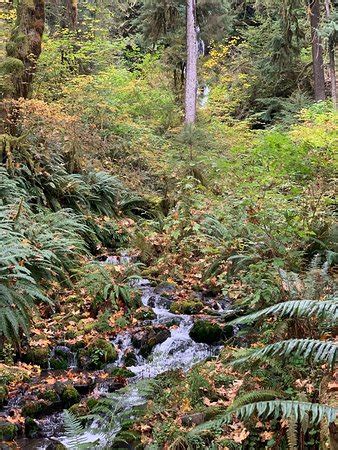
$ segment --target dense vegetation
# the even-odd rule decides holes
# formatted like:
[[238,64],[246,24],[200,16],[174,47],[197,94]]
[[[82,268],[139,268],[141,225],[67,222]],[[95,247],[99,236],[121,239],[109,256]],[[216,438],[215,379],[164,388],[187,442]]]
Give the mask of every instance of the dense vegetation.
[[[106,448],[184,449],[336,449],[337,442],[336,328],[337,324],[337,230],[334,218],[335,174],[335,152],[338,142],[334,53],[338,27],[336,1],[214,0],[141,0],[22,0],[5,4],[0,16],[7,45],[2,47],[1,77],[0,248],[0,409],[0,441],[11,441],[8,448],[26,448],[15,438],[41,438],[39,418],[63,409],[69,448],[103,448],[87,442],[83,431],[95,420],[102,420],[109,433],[116,425],[116,417],[124,403],[109,394],[98,402],[97,395],[82,391],[84,384],[110,377],[118,388],[125,387],[135,362],[114,367],[119,355],[111,338],[146,323],[150,339],[139,345],[142,356],[151,360],[153,347],[167,338],[178,324],[153,325],[153,310],[141,303],[141,277],[166,290],[171,313],[195,316],[191,339],[220,350],[187,370],[170,370],[139,386],[148,403],[127,416]],[[197,76],[197,120],[190,121],[187,87],[193,65],[185,63],[191,47],[186,36],[186,13],[191,5],[194,11]],[[69,354],[77,356],[79,371],[69,371]],[[220,313],[210,308],[212,302],[227,303]]]

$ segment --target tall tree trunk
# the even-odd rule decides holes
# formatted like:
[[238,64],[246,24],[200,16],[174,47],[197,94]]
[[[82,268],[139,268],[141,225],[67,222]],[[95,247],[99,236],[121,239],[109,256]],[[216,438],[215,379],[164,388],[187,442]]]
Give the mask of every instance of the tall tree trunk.
[[28,98],[31,92],[31,86],[36,68],[36,64],[41,52],[41,48],[45,19],[45,0],[22,0],[18,3],[17,12],[17,19],[16,24],[9,41],[6,46],[7,56],[4,63],[5,71],[9,80],[7,96],[13,98],[17,99],[21,97]]
[[310,20],[311,28],[312,50],[313,67],[314,89],[314,96],[316,101],[325,100],[325,87],[324,70],[323,53],[323,49],[321,43],[321,39],[319,35],[318,31],[320,20],[320,0],[310,0],[309,7]]
[[[331,88],[331,94],[333,103],[335,108],[338,108],[337,99],[337,81],[335,63],[335,31],[329,37],[328,43],[329,63],[330,80]],[[325,0],[325,7],[327,19],[330,19],[331,13],[331,7],[330,0]]]
[[198,51],[197,38],[196,15],[196,0],[187,0],[186,14],[187,18],[186,32],[187,40],[187,60],[186,73],[185,96],[185,124],[190,125],[194,124],[196,120],[197,87],[197,69]]

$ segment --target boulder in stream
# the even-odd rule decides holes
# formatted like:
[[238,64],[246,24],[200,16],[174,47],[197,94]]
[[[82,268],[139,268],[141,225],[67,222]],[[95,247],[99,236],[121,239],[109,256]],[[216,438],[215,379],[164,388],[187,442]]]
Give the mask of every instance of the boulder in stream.
[[171,333],[169,329],[165,327],[161,326],[154,326],[136,331],[132,336],[131,340],[134,347],[139,349],[142,356],[147,357],[155,346],[166,341],[170,337]]
[[113,345],[109,342],[104,339],[99,338],[94,341],[85,349],[80,352],[80,363],[83,368],[94,369],[102,369],[105,364],[116,361],[118,357],[117,351]]
[[135,311],[134,316],[137,320],[152,320],[156,318],[156,315],[152,308],[144,306],[140,308],[139,308]]
[[175,302],[170,305],[170,312],[174,313],[175,314],[186,314],[188,315],[197,314],[202,310],[204,306],[203,303],[197,300],[191,299],[193,300],[181,301]]
[[194,324],[189,333],[190,338],[198,343],[205,343],[210,345],[219,343],[223,337],[223,330],[219,324],[212,322],[204,320],[197,320]]

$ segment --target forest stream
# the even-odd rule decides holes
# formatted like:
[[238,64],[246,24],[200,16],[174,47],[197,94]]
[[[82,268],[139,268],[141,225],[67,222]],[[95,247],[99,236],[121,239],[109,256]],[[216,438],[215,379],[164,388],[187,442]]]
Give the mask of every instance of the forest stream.
[[[103,432],[102,422],[97,419],[91,420],[91,425],[84,430],[81,439],[94,448],[100,449],[113,442],[114,438],[121,428],[121,421],[132,414],[133,408],[144,405],[147,401],[142,391],[142,379],[152,379],[159,375],[168,371],[181,369],[186,372],[195,364],[217,354],[222,346],[194,342],[189,333],[197,316],[171,313],[169,308],[172,301],[168,292],[168,286],[152,286],[148,279],[139,279],[133,282],[142,293],[141,300],[143,305],[153,312],[153,319],[141,321],[135,328],[124,331],[116,336],[111,342],[118,351],[118,358],[113,366],[122,368],[126,366],[126,358],[131,355],[134,360],[133,365],[128,365],[128,370],[134,372],[135,376],[131,377],[127,385],[122,387],[117,383],[110,380],[92,381],[91,387],[87,389],[98,398],[108,397],[111,401],[112,418],[110,418],[109,431]],[[63,411],[44,416],[38,420],[42,437],[38,439],[21,439],[17,441],[20,448],[31,449],[54,449],[56,443],[61,443],[67,448],[72,448],[72,438],[68,438],[64,432],[63,421]],[[58,351],[62,351],[68,355],[68,369],[74,372],[78,371],[76,354],[67,347],[63,346],[56,346],[51,352],[51,357]],[[153,347],[148,357],[144,355],[142,344],[148,330],[155,331],[154,338],[157,343]],[[230,307],[227,302],[209,300],[210,306],[215,312],[216,317]],[[106,264],[128,264],[131,260],[126,256],[121,257],[107,257]],[[11,400],[6,409],[9,411],[20,403],[21,398],[18,396]],[[53,374],[53,370],[49,369],[46,376]]]

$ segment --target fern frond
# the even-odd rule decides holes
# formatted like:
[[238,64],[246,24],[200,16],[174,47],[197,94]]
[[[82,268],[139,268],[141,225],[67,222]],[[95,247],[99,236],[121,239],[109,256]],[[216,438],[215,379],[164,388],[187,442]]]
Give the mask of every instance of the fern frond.
[[334,321],[338,319],[338,299],[332,299],[330,300],[321,301],[311,300],[299,300],[282,302],[254,313],[233,320],[228,323],[232,325],[245,324],[249,324],[267,316],[273,315],[281,317],[308,317],[315,316],[323,318],[328,318]]
[[239,365],[257,359],[277,356],[282,357],[299,356],[305,359],[309,359],[311,358],[318,363],[327,362],[330,368],[332,369],[337,358],[338,347],[336,343],[328,341],[324,341],[308,339],[290,339],[271,344],[261,348],[255,349],[249,353],[249,355],[240,358],[231,362],[231,365]]
[[226,424],[232,422],[234,413],[240,420],[248,420],[254,415],[264,420],[264,419],[275,418],[275,419],[282,418],[288,419],[293,416],[296,421],[301,421],[308,415],[310,425],[317,425],[322,419],[326,418],[329,424],[335,421],[338,411],[338,409],[327,405],[312,403],[287,400],[269,400],[271,401],[266,401],[251,403],[242,406],[227,412],[219,418],[196,427],[192,432],[199,432],[203,430],[222,428]]
[[[100,437],[98,434],[98,438],[94,443],[92,440],[92,435],[88,436],[85,429],[81,423],[80,419],[73,414],[69,411],[65,410],[63,414],[64,423],[66,440],[65,444],[66,448],[73,450],[89,450],[96,447],[97,442],[98,443]],[[90,439],[87,438],[90,437]]]
[[285,396],[282,392],[271,390],[259,390],[243,394],[235,398],[234,402],[232,404],[227,410],[229,412],[233,411],[244,405],[252,403],[273,400],[285,397]]
[[288,425],[287,434],[288,444],[289,450],[297,450],[298,448],[298,429],[297,431],[298,424],[294,417],[294,416],[291,415],[288,420]]

